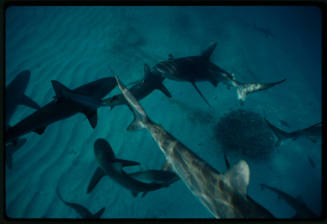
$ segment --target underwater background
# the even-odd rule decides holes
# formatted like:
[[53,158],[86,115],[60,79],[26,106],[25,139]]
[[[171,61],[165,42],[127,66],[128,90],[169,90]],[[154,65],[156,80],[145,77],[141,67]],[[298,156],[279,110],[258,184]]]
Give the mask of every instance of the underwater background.
[[[229,90],[222,84],[216,88],[207,82],[197,83],[200,89],[214,108],[209,108],[190,84],[166,79],[164,83],[172,95],[171,100],[157,90],[142,100],[141,103],[153,121],[160,124],[198,155],[219,171],[224,172],[226,168],[221,147],[215,138],[214,127],[224,114],[240,108],[266,115],[272,123],[277,124],[282,119],[290,125],[289,131],[307,127],[321,120],[321,15],[318,7],[279,7],[275,6],[255,7],[220,6],[216,7],[117,7],[24,7],[8,7],[5,16],[5,44],[6,86],[10,83],[20,71],[31,70],[31,77],[25,94],[42,106],[53,100],[54,92],[50,81],[55,79],[71,89],[100,78],[117,75],[126,84],[142,78],[144,62],[152,67],[160,61],[168,59],[168,54],[178,57],[198,55],[215,40],[218,44],[211,58],[212,62],[237,76],[242,82],[274,82],[287,77],[286,82],[271,89],[250,95],[242,107],[238,101],[234,90]],[[139,161],[144,168],[160,169],[164,162],[164,156],[147,131],[128,132],[126,128],[134,117],[126,106],[118,106],[111,110],[107,107],[98,108],[98,126],[93,130],[85,116],[80,114],[49,125],[41,136],[33,132],[26,135],[28,141],[14,154],[12,170],[6,169],[5,178],[5,198],[6,214],[12,218],[79,218],[78,214],[59,200],[55,192],[58,183],[64,200],[82,204],[94,213],[105,206],[105,211],[102,218],[214,218],[190,192],[180,180],[167,188],[148,193],[145,197],[133,197],[131,193],[107,177],[102,180],[91,194],[86,194],[86,188],[97,165],[93,150],[93,144],[97,138],[105,138],[111,145],[118,158]],[[289,141],[275,149],[267,159],[247,159],[251,172],[248,194],[278,218],[288,218],[294,215],[294,210],[272,192],[259,189],[262,183],[278,188],[294,196],[300,195],[307,206],[317,214],[321,212],[321,144],[314,144],[306,139]],[[35,110],[19,105],[9,124],[13,125]],[[240,155],[229,158],[232,164],[244,158]],[[308,155],[315,161],[316,168],[309,166]],[[117,86],[108,96],[120,93]],[[269,30],[272,35],[267,35],[257,27]]]

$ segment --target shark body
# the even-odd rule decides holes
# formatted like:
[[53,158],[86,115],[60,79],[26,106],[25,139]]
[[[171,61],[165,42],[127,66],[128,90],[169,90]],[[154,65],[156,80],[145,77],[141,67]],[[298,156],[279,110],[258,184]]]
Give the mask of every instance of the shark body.
[[308,127],[291,132],[287,132],[275,126],[265,118],[264,119],[267,124],[277,137],[276,145],[278,146],[288,139],[292,139],[295,140],[302,137],[307,138],[311,141],[315,143],[320,139],[321,139],[322,127],[322,122],[319,122]]
[[274,192],[278,195],[278,198],[281,198],[287,202],[291,207],[295,209],[296,213],[294,217],[293,218],[303,219],[308,218],[317,218],[317,215],[306,206],[302,200],[303,199],[297,198],[296,198],[276,188],[263,184],[261,184],[261,188],[264,189],[268,189]]
[[[125,160],[116,158],[112,149],[110,145],[106,140],[102,139],[97,139],[94,145],[94,151],[96,159],[99,165],[92,177],[87,189],[87,193],[90,193],[103,176],[108,176],[112,179],[117,183],[125,188],[130,190],[134,196],[141,192],[146,193],[152,191],[154,191],[167,186],[177,180],[175,176],[167,173],[162,173],[165,171],[159,171],[156,173],[155,171],[137,172],[131,175],[127,173],[123,170],[123,167],[130,166],[140,165],[138,162]],[[157,176],[157,179],[154,177]],[[146,180],[146,182],[142,181]]]
[[128,129],[135,130],[142,128],[147,129],[159,146],[165,157],[167,162],[171,168],[171,170],[177,174],[194,196],[198,198],[205,207],[217,218],[273,218],[272,214],[247,196],[247,187],[249,183],[250,169],[245,161],[241,161],[229,169],[225,174],[221,174],[207,163],[195,154],[183,144],[159,125],[150,120],[142,107],[124,85],[116,78],[120,89],[130,105],[130,108],[134,114],[135,119]]
[[52,84],[56,93],[55,99],[30,115],[25,118],[12,127],[8,128],[6,135],[6,141],[10,141],[29,132],[35,132],[39,134],[42,134],[47,126],[57,121],[68,118],[78,113],[82,113],[86,115],[92,127],[95,128],[97,124],[97,108],[102,105],[101,99],[111,91],[116,85],[115,81],[113,77],[108,77],[97,80],[81,86],[75,89],[71,90],[56,81],[52,81]]
[[105,208],[100,209],[99,211],[94,214],[90,212],[87,208],[79,204],[75,203],[69,202],[63,199],[61,193],[60,195],[59,186],[58,184],[56,188],[56,193],[58,197],[64,204],[73,209],[79,214],[81,218],[86,219],[98,219],[101,217],[105,210]]
[[285,79],[278,82],[268,83],[242,83],[235,80],[235,76],[229,73],[223,69],[216,65],[211,62],[210,58],[217,44],[213,43],[199,56],[191,56],[178,58],[174,58],[170,55],[168,60],[160,62],[153,67],[153,71],[169,79],[177,81],[184,81],[189,82],[193,85],[196,90],[206,103],[210,106],[209,102],[206,99],[198,88],[195,83],[197,82],[206,81],[210,82],[215,87],[221,82],[225,83],[229,87],[235,87],[237,90],[238,98],[241,102],[245,101],[246,96],[247,94],[268,89],[272,87],[285,81]]
[[[163,92],[166,96],[170,98],[172,96],[171,95],[167,88],[162,83],[165,78],[163,76],[153,73],[147,64],[145,64],[144,67],[144,71],[145,77],[130,88],[130,90],[137,99],[140,100],[147,96],[155,90],[157,89]],[[127,102],[122,94],[119,94],[112,97],[103,100],[103,104],[111,107],[112,108],[118,105],[122,105],[127,104]]]

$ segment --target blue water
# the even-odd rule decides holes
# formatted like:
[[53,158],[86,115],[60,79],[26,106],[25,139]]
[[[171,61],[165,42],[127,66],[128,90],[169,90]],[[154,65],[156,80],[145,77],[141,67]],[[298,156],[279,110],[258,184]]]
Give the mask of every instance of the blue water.
[[[168,53],[178,57],[197,55],[213,41],[219,43],[211,59],[216,64],[237,76],[238,80],[246,82],[272,82],[287,78],[286,82],[269,90],[249,95],[243,107],[238,103],[235,91],[220,85],[216,88],[205,82],[197,84],[213,107],[209,108],[189,83],[165,80],[164,83],[174,97],[169,99],[157,90],[141,101],[152,120],[161,125],[202,158],[222,173],[226,170],[221,147],[214,138],[213,128],[221,116],[232,110],[241,108],[261,113],[266,112],[268,119],[276,125],[280,119],[288,122],[292,130],[306,127],[321,120],[321,15],[319,9],[314,7],[159,7],[11,7],[6,10],[6,84],[10,83],[21,70],[31,70],[31,78],[25,93],[42,106],[53,99],[54,93],[50,80],[57,80],[71,89],[103,77],[118,75],[125,84],[142,78],[144,62],[153,67],[157,62],[168,59]],[[104,178],[90,195],[86,194],[87,185],[97,165],[93,151],[94,140],[104,138],[109,141],[117,157],[140,162],[144,168],[160,169],[165,158],[147,131],[127,132],[126,128],[132,120],[132,114],[125,105],[113,109],[103,108],[98,109],[98,125],[93,131],[85,116],[80,114],[48,126],[43,135],[32,133],[27,134],[28,142],[14,154],[13,170],[6,170],[6,213],[11,218],[78,218],[77,214],[58,199],[54,191],[58,183],[64,199],[87,206],[93,213],[106,206],[103,218],[213,218],[204,206],[192,195],[180,180],[169,187],[150,193],[144,198],[134,198],[131,193],[108,178]],[[301,195],[308,207],[319,215],[321,208],[321,144],[314,144],[306,139],[287,142],[274,151],[269,159],[262,161],[247,159],[251,172],[248,194],[278,218],[288,218],[294,215],[294,210],[268,190],[260,191],[260,183],[276,187],[294,196]],[[19,106],[10,123],[14,124],[33,112],[30,108]],[[312,169],[307,158],[309,154],[318,166]],[[269,30],[273,35],[267,36],[253,25]],[[240,158],[229,158],[235,164]],[[109,96],[120,92],[116,88]]]

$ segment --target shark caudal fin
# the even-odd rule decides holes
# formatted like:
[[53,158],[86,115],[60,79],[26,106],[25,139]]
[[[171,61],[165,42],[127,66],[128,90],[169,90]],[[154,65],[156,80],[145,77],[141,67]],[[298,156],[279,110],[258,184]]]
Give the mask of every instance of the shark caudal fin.
[[127,130],[137,130],[143,128],[145,123],[150,122],[150,120],[142,107],[131,93],[120,81],[118,77],[116,76],[115,76],[117,83],[121,91],[128,103],[128,105],[129,109],[133,112],[134,116],[134,120],[129,126]]
[[287,79],[284,79],[277,82],[265,83],[241,83],[235,80],[233,80],[233,84],[237,89],[237,94],[238,98],[242,104],[245,101],[246,97],[248,94],[256,92],[265,90],[270,88],[276,85],[283,83]]
[[291,133],[288,133],[280,129],[273,125],[265,118],[264,119],[266,123],[269,127],[274,133],[277,138],[277,141],[275,145],[278,146],[286,139],[291,138]]

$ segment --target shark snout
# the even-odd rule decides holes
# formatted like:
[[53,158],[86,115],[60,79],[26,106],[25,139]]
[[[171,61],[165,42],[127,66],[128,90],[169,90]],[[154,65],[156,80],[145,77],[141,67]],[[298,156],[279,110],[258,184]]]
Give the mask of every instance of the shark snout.
[[94,144],[94,152],[96,157],[99,162],[99,160],[101,161],[106,160],[106,161],[110,160],[114,160],[115,158],[114,152],[113,151],[109,143],[104,139],[100,138],[101,139],[97,139]]

